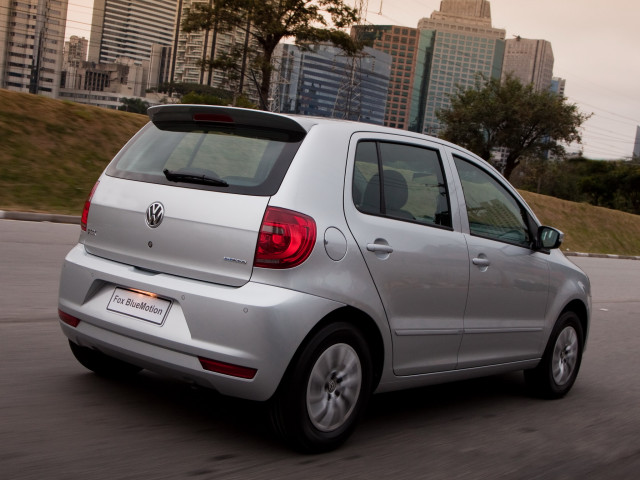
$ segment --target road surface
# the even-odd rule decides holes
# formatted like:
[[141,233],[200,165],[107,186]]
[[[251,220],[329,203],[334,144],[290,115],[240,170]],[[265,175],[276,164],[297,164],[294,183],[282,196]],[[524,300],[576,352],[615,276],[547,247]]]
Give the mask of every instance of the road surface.
[[272,437],[260,405],[227,398],[146,372],[129,382],[104,380],[88,372],[75,361],[59,328],[56,314],[57,282],[62,260],[78,237],[78,225],[0,221],[0,479],[243,479],[496,479],[636,479],[640,463],[640,261],[574,258],[592,279],[594,308],[590,338],[577,384],[566,398],[552,402],[527,397],[520,373],[375,396],[362,424],[344,448],[326,455],[306,456],[291,452]]

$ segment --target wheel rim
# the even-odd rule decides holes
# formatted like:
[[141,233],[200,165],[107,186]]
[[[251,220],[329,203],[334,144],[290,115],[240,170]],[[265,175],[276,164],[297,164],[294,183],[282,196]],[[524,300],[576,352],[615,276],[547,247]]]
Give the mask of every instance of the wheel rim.
[[359,397],[362,384],[362,367],[358,354],[349,344],[334,344],[321,354],[311,370],[307,387],[306,403],[308,415],[314,427],[323,432],[329,432],[337,429],[346,423],[353,412]]
[[552,373],[555,383],[560,386],[565,385],[572,377],[575,371],[578,358],[578,352],[579,346],[577,333],[574,328],[569,326],[563,329],[560,333],[555,343],[552,362]]

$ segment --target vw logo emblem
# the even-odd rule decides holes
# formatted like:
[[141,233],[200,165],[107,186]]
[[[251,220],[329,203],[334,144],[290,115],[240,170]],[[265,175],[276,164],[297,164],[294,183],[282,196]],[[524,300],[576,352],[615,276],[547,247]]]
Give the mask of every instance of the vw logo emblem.
[[164,206],[159,202],[154,202],[147,208],[146,213],[146,221],[147,225],[151,228],[155,228],[159,226],[162,222],[164,217]]

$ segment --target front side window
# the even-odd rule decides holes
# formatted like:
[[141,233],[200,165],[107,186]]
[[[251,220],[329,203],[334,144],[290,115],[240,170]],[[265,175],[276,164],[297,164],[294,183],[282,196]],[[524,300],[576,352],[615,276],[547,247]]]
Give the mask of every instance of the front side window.
[[360,141],[357,145],[353,181],[353,201],[359,211],[369,214],[383,216],[430,225],[451,228],[451,219],[448,193],[439,154],[436,150],[400,143],[377,141]]
[[473,235],[530,248],[532,239],[526,220],[527,216],[526,212],[517,200],[491,175],[477,166],[454,155],[455,164],[462,184],[470,230]]

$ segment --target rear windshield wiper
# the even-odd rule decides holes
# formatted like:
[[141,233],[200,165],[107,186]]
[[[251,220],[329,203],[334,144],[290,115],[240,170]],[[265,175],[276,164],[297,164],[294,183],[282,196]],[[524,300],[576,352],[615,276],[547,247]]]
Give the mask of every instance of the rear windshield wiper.
[[219,178],[209,175],[204,174],[186,173],[171,171],[164,168],[163,172],[167,180],[174,182],[181,182],[205,185],[226,187],[230,185],[225,181]]

